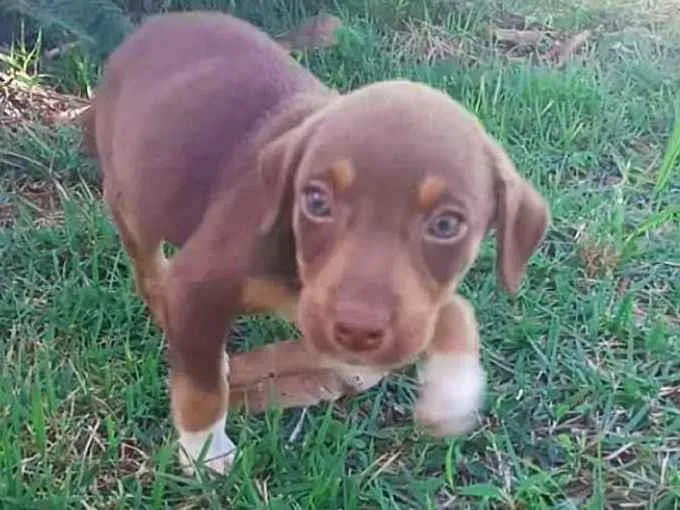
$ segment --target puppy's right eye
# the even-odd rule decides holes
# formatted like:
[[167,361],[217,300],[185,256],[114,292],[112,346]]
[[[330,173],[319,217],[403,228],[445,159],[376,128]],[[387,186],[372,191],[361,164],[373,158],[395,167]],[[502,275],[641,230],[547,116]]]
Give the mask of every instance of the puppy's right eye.
[[456,211],[445,209],[433,217],[426,226],[426,239],[440,243],[450,243],[455,241],[465,233],[466,227],[462,217]]
[[307,185],[302,191],[302,208],[305,214],[310,218],[319,220],[330,219],[332,212],[332,200],[329,192],[325,186],[316,183]]

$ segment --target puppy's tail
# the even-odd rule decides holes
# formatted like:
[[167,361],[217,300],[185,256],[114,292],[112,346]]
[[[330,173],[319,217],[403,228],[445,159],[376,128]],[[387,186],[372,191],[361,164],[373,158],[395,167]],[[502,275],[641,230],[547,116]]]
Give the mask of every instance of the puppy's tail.
[[83,153],[92,158],[96,158],[98,154],[96,143],[95,103],[93,100],[89,106],[85,111],[80,114],[80,123],[82,136],[80,145],[80,149]]

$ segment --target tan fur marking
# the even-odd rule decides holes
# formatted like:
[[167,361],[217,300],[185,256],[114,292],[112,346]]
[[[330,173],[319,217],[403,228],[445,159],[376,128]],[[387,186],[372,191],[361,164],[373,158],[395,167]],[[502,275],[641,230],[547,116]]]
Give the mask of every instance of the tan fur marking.
[[228,389],[225,383],[215,392],[207,392],[195,386],[189,378],[181,374],[172,374],[170,381],[171,405],[176,424],[182,429],[188,431],[202,431],[217,421],[225,413],[228,403]]
[[278,313],[287,319],[294,321],[297,308],[297,295],[289,290],[286,286],[281,283],[275,281],[257,278],[252,278],[247,281],[244,287],[242,299],[242,304],[246,311],[251,312],[274,312]]
[[[298,257],[298,264],[300,268],[304,289],[300,297],[300,307],[305,310],[305,314],[301,314],[298,318],[298,325],[302,331],[314,330],[313,325],[319,323],[323,320],[320,316],[324,311],[329,297],[328,290],[333,288],[340,279],[355,241],[351,238],[346,238],[339,242],[335,249],[318,273],[314,274],[307,268],[302,260]],[[304,338],[315,349],[327,354],[326,350],[329,346],[326,339],[315,335]]]
[[418,206],[421,210],[425,211],[429,210],[440,197],[446,188],[446,183],[441,177],[435,176],[427,176],[420,184],[418,191]]
[[353,183],[356,177],[356,173],[354,168],[350,161],[346,160],[341,160],[331,167],[330,172],[330,177],[337,192],[345,192]]
[[135,263],[135,278],[137,290],[150,308],[152,316],[160,330],[165,330],[167,319],[165,315],[164,296],[164,282],[170,266],[170,262],[164,255],[162,245],[159,245],[155,252],[147,261],[146,265]]
[[[407,255],[403,254],[397,258],[395,273],[395,288],[399,294],[403,309],[412,312],[404,316],[403,320],[397,327],[402,331],[410,331],[404,335],[412,338],[411,344],[402,346],[403,349],[410,350],[412,355],[416,355],[428,345],[434,333],[438,309],[445,298],[446,288],[429,278],[424,278],[421,274],[417,273]],[[407,355],[405,351],[400,355]]]

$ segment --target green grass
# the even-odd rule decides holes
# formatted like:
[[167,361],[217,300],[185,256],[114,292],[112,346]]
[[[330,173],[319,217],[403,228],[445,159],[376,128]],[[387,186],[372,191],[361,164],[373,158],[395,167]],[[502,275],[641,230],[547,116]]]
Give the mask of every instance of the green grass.
[[[132,290],[130,268],[99,198],[96,170],[76,151],[77,132],[34,125],[0,132],[0,211],[10,211],[0,236],[0,508],[186,508],[357,509],[512,508],[519,509],[680,508],[680,116],[680,42],[676,28],[631,3],[509,1],[504,8],[571,33],[590,27],[599,31],[584,60],[557,69],[508,60],[492,50],[483,25],[504,16],[491,2],[469,3],[386,1],[341,2],[338,11],[347,24],[338,46],[299,56],[325,82],[346,90],[377,79],[405,76],[443,88],[475,112],[550,202],[554,220],[544,245],[532,260],[521,292],[513,299],[498,290],[493,274],[494,242],[490,238],[461,290],[476,307],[483,339],[483,362],[489,373],[489,391],[483,424],[465,437],[439,442],[414,431],[409,411],[416,391],[411,369],[392,376],[371,391],[340,403],[255,417],[231,414],[227,432],[240,443],[241,455],[229,479],[204,481],[180,477],[169,417],[163,340]],[[465,51],[450,59],[427,62],[412,48],[397,45],[394,30],[413,30],[413,19],[425,20]],[[240,6],[237,12],[276,33],[317,10],[319,3],[278,1]],[[270,317],[241,318],[234,343],[241,348],[290,335],[290,327]],[[70,57],[81,75],[63,73],[51,79],[72,90],[83,92],[96,81],[97,64],[76,53]],[[211,1],[207,7],[229,7],[230,2]]]

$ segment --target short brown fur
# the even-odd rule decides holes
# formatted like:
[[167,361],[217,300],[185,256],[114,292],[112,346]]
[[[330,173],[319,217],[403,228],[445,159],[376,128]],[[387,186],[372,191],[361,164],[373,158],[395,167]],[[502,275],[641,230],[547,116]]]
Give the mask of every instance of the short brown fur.
[[[384,373],[416,360],[459,352],[478,360],[477,333],[450,333],[445,346],[437,332],[458,284],[474,261],[485,234],[495,228],[499,243],[497,261],[498,279],[509,292],[517,290],[529,259],[542,240],[551,217],[545,200],[516,170],[507,155],[472,115],[440,90],[404,80],[377,82],[344,94],[332,90],[297,63],[270,37],[247,23],[223,14],[197,12],[152,16],[110,56],[91,108],[84,118],[84,148],[97,157],[103,176],[104,196],[134,269],[137,289],[166,335],[172,377],[171,392],[176,427],[194,430],[209,426],[223,410],[230,389],[221,364],[225,334],[237,314],[266,311],[292,315],[303,337],[232,357],[233,407],[252,400],[261,411],[271,395],[262,389],[272,381],[284,407],[315,402],[374,385]],[[440,231],[439,214],[454,214],[461,220],[452,231]],[[179,249],[169,261],[161,254],[164,241]]]

